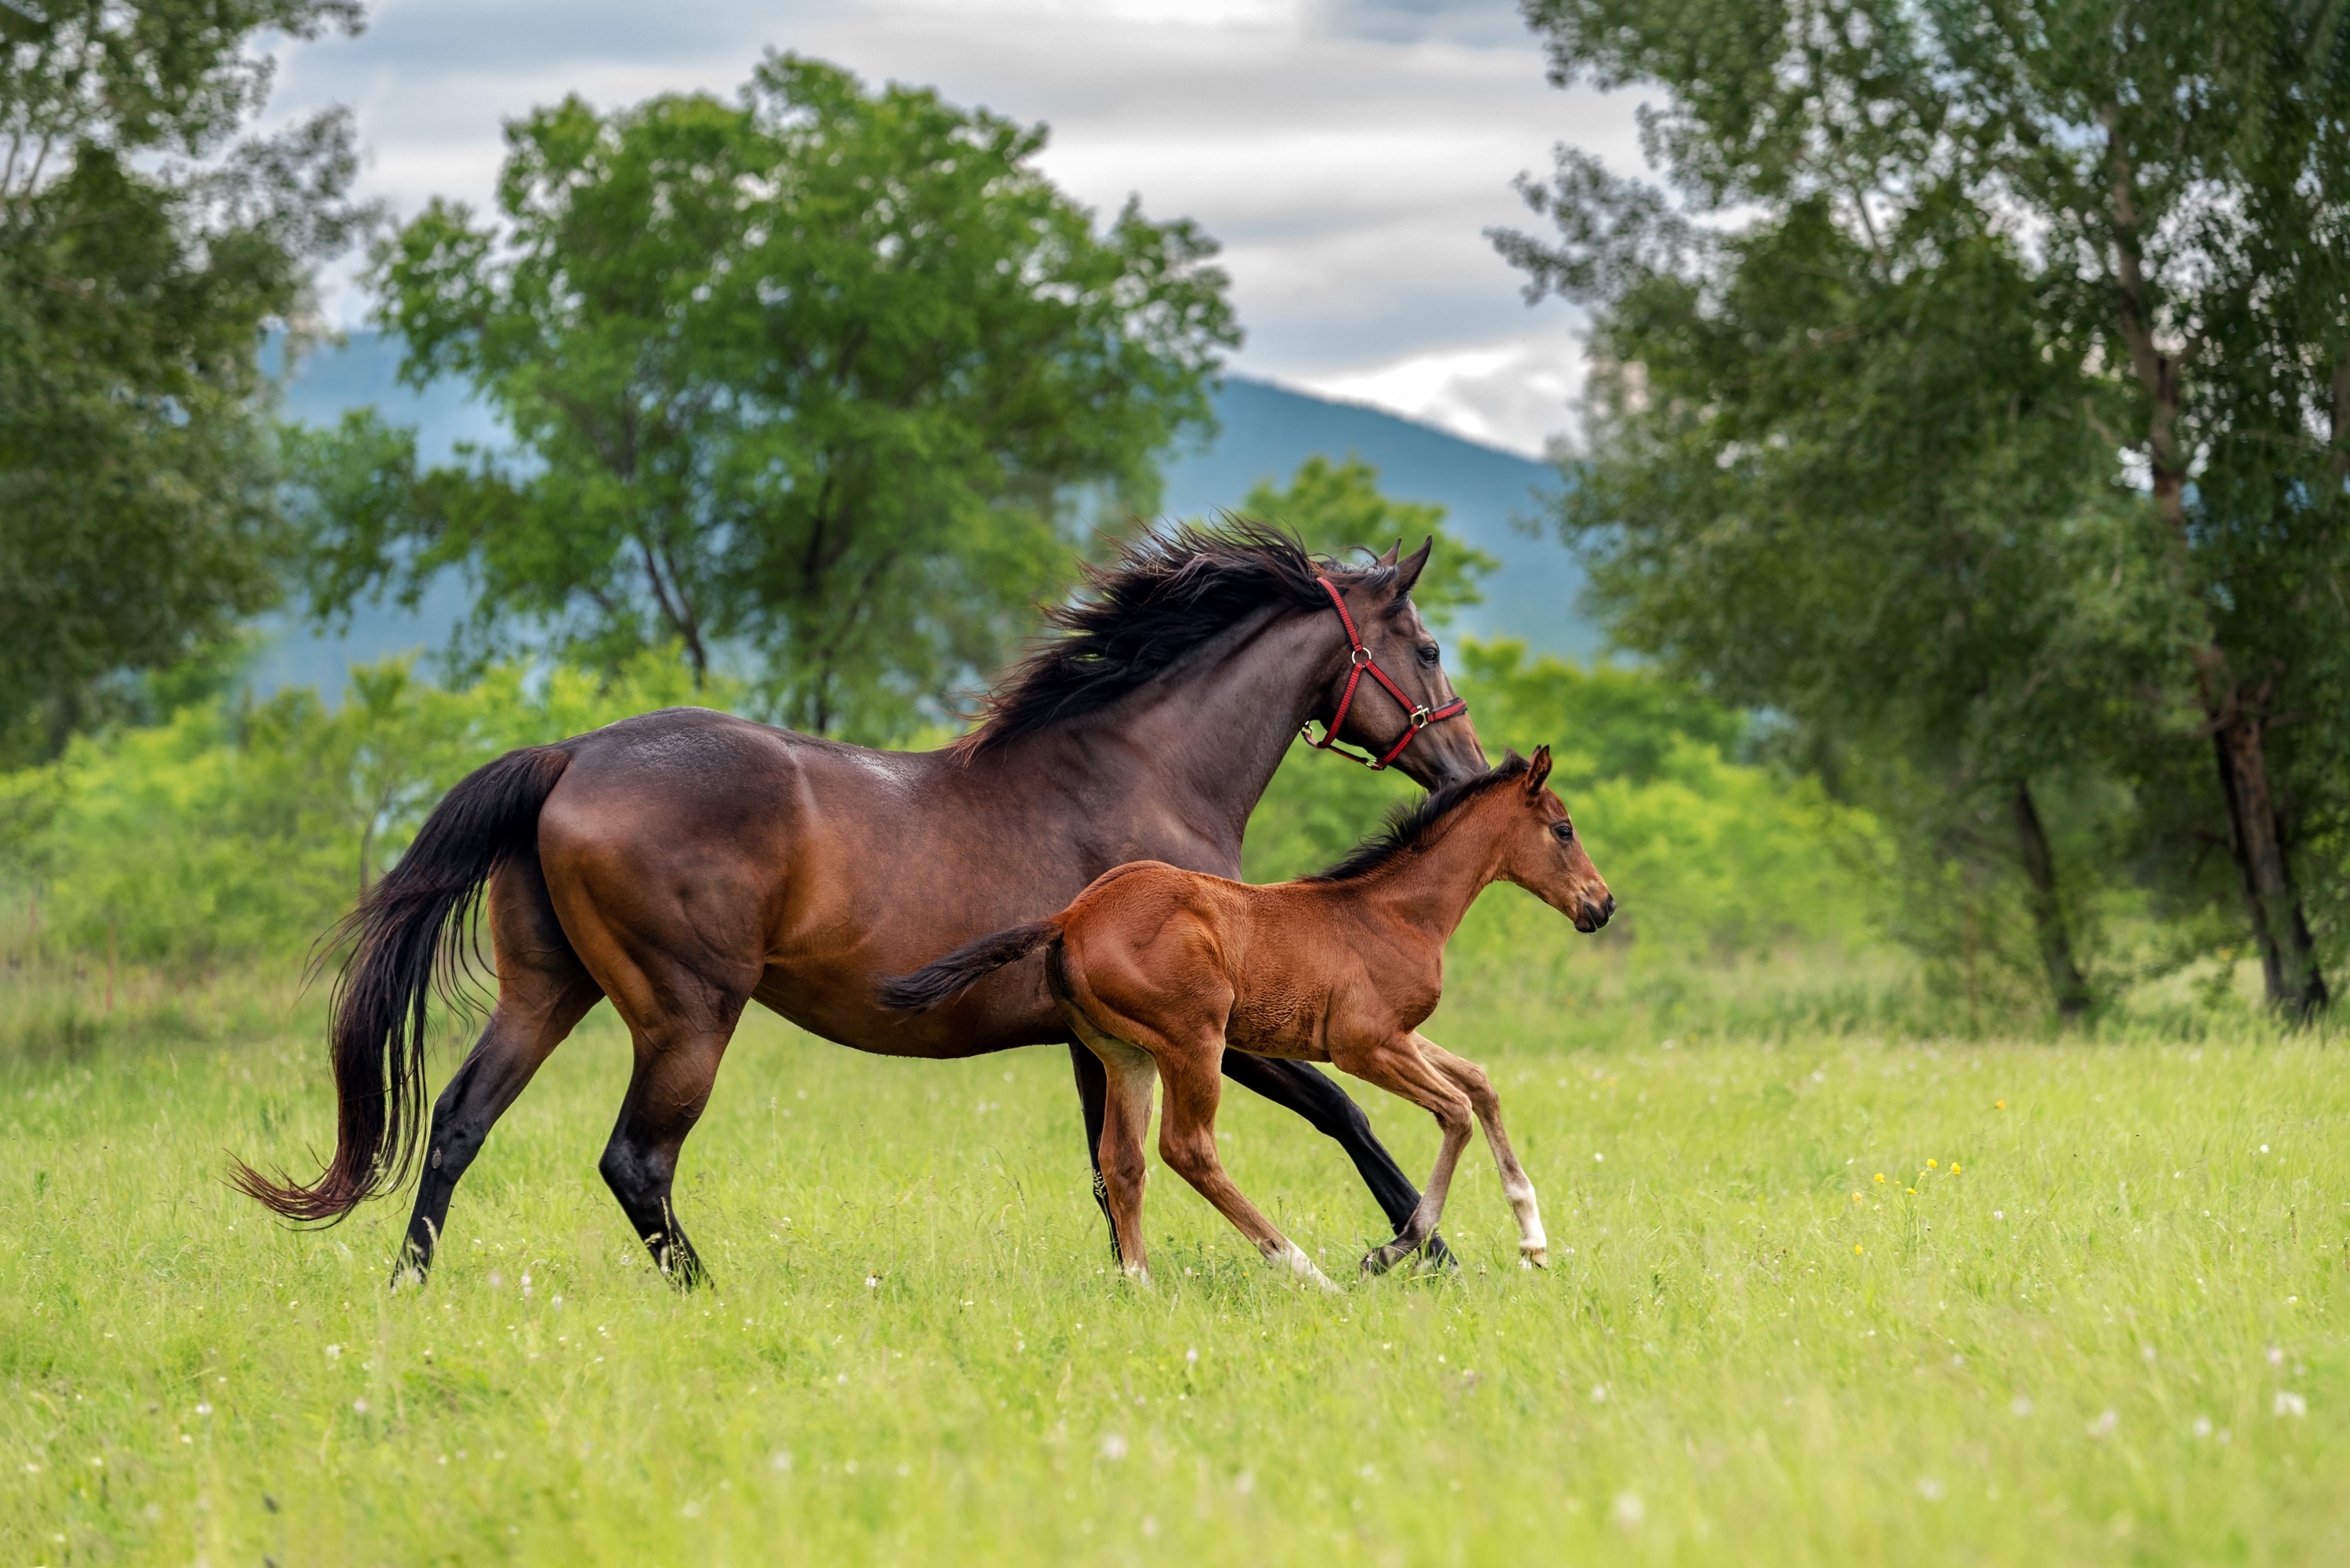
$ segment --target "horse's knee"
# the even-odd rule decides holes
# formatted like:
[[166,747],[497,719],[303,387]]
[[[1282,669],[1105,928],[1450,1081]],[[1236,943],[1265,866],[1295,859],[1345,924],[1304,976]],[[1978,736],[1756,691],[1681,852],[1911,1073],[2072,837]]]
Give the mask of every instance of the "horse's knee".
[[1203,1179],[1215,1166],[1212,1131],[1203,1131],[1181,1135],[1161,1135],[1160,1154],[1167,1165],[1188,1181],[1196,1182]]

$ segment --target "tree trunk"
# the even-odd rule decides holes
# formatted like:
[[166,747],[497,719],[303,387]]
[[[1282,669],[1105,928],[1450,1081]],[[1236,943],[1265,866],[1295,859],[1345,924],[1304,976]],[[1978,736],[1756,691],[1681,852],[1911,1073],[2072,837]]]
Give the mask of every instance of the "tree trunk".
[[2082,1019],[2091,1009],[2093,1000],[2090,988],[2079,966],[2060,898],[2053,850],[2027,781],[2016,780],[2012,802],[2022,861],[2028,883],[2027,899],[2052,994],[2060,1020],[2069,1024]]
[[2329,993],[2292,876],[2283,837],[2268,782],[2261,720],[2238,706],[2214,725],[2216,757],[2230,822],[2231,845],[2242,880],[2250,919],[2262,956],[2265,993],[2270,1004],[2299,1023],[2328,1003]]

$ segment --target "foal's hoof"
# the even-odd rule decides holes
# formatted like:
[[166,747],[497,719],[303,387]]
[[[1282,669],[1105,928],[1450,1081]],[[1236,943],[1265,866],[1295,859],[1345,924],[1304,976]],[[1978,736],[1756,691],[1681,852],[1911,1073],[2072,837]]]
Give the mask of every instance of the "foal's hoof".
[[1521,1247],[1521,1267],[1527,1269],[1547,1270],[1547,1254],[1546,1246],[1541,1247]]

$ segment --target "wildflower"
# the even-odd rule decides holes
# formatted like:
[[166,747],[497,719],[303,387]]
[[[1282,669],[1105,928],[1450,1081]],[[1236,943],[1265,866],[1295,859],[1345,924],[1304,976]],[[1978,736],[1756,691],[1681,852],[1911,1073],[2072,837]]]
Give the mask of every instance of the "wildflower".
[[1917,1189],[1913,1187],[1906,1189],[1908,1195],[1916,1195]]
[[2003,1098],[1995,1102],[1995,1108],[2003,1110],[2008,1107]]
[[1645,1507],[1640,1498],[1635,1493],[1627,1491],[1619,1494],[1614,1501],[1611,1511],[1615,1523],[1627,1530],[1637,1528],[1645,1520]]
[[1877,1183],[1881,1184],[1885,1182],[1887,1179],[1883,1173],[1879,1172],[1875,1175],[1874,1179]]
[[325,1352],[329,1360],[339,1360],[341,1354],[341,1346],[338,1344],[330,1344],[326,1347]]
[[1112,1462],[1121,1461],[1128,1455],[1128,1448],[1127,1440],[1119,1434],[1112,1433],[1105,1436],[1101,1440],[1099,1452],[1103,1459]]
[[1856,1203],[1863,1201],[1863,1193],[1856,1190],[1850,1194],[1851,1200]]
[[1607,1387],[1603,1385],[1595,1385],[1591,1391],[1590,1397],[1593,1403],[1605,1403],[1608,1397]]
[[1930,1158],[1927,1163],[1927,1168],[1930,1170],[1938,1168],[1938,1162]]
[[353,1409],[356,1413],[363,1415],[368,1411],[368,1406],[364,1397],[353,1401]]
[[2019,1394],[2012,1399],[2010,1407],[2011,1414],[2017,1418],[2026,1417],[2032,1414],[2033,1407],[2033,1402],[2027,1395]]
[[2107,1408],[2085,1428],[2087,1435],[2094,1438],[2103,1438],[2110,1436],[2118,1428],[2119,1417],[2115,1410]]
[[2291,1417],[2296,1418],[2306,1417],[2307,1407],[2305,1398],[2298,1394],[2281,1391],[2274,1396],[2273,1413],[2280,1417]]
[[1954,1161],[1950,1168],[1950,1173],[1955,1175],[1960,1173],[1962,1167],[1958,1163]]
[[1856,1242],[1855,1248],[1856,1254],[1859,1254],[1863,1253],[1864,1250],[1863,1246]]

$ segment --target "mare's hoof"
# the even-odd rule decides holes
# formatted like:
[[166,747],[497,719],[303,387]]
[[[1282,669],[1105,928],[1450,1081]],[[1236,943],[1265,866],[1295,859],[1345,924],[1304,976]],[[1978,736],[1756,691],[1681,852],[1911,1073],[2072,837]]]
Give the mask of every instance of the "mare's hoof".
[[1431,1234],[1423,1250],[1424,1260],[1429,1267],[1457,1270],[1460,1266],[1459,1259],[1449,1247],[1440,1234]]

